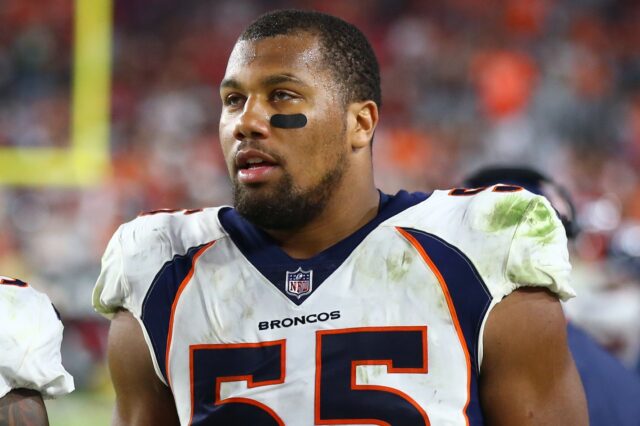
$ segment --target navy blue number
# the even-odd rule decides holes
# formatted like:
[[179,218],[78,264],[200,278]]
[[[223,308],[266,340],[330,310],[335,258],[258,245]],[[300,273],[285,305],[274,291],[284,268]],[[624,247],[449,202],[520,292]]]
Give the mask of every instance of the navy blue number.
[[[486,186],[475,188],[455,188],[449,191],[448,195],[455,196],[468,196],[475,195],[489,188]],[[523,190],[523,187],[515,185],[496,184],[491,191],[494,192],[504,193],[517,192]]]
[[28,285],[27,283],[17,279],[5,277],[0,277],[0,285],[10,285],[20,287],[27,287]]
[[524,188],[520,186],[515,185],[511,185],[499,184],[494,186],[493,192],[503,192],[501,193],[508,192],[517,192],[523,190]]
[[333,424],[369,423],[379,425],[401,425],[406,426],[429,425],[429,419],[423,408],[407,395],[396,389],[382,386],[358,384],[356,377],[357,365],[387,365],[387,373],[427,373],[427,327],[368,327],[351,329],[318,331],[316,345],[316,385],[315,422],[320,425]]
[[448,195],[453,196],[466,196],[475,195],[483,191],[488,188],[485,186],[481,187],[475,188],[455,188],[451,190],[448,194]]
[[193,345],[190,349],[191,382],[192,386],[192,412],[190,424],[197,425],[232,425],[239,426],[262,425],[268,426],[285,425],[272,409],[254,400],[246,398],[220,398],[221,383],[233,381],[246,381],[248,388],[283,383],[285,375],[285,340],[277,341],[245,344]]

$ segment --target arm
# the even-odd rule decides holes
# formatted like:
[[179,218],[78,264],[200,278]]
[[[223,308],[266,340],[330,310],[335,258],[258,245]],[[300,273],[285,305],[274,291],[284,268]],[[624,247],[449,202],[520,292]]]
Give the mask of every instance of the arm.
[[14,389],[0,399],[0,424],[8,426],[48,426],[49,424],[45,405],[39,392],[27,389]]
[[523,288],[514,292],[498,304],[490,314],[484,331],[484,353],[480,381],[480,397],[487,423],[491,425],[588,425],[588,419],[585,396],[577,370],[567,346],[566,335],[566,323],[559,301],[544,289]]
[[145,342],[141,327],[132,314],[126,311],[120,311],[113,317],[110,328],[108,346],[108,361],[112,379],[116,394],[116,404],[112,425],[117,426],[144,426],[148,425],[165,426],[179,425],[177,413],[173,396],[169,388],[162,383],[156,375],[149,350]]

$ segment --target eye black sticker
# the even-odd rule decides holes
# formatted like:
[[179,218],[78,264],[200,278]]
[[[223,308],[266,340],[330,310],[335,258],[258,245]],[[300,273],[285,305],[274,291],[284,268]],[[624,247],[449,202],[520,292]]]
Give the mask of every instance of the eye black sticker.
[[275,127],[285,129],[297,129],[306,126],[307,122],[307,117],[303,114],[292,114],[288,115],[284,114],[274,114],[270,120],[270,124]]

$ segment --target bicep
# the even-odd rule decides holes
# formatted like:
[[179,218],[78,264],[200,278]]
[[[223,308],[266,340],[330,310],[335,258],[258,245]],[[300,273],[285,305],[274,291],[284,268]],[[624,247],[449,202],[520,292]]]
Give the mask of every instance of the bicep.
[[0,425],[13,426],[25,425],[42,426],[48,426],[49,424],[45,405],[39,392],[27,389],[14,389],[0,399]]
[[544,289],[525,288],[514,292],[497,305],[488,318],[484,335],[484,355],[480,380],[480,397],[487,423],[493,425],[535,425],[550,424],[579,425],[588,424],[585,398],[581,382],[566,342],[566,323],[559,301]]
[[113,425],[143,426],[151,424],[161,426],[171,426],[179,424],[174,400],[170,391],[159,379],[156,375],[149,350],[145,342],[141,327],[132,314],[126,311],[121,311],[116,314],[111,323],[109,334],[108,351],[108,358],[109,368],[116,395],[116,403],[113,421]]

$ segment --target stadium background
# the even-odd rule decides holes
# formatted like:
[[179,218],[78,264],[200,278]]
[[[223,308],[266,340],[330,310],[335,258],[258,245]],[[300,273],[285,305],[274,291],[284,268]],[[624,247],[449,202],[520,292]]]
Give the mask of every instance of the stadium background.
[[369,37],[380,60],[384,103],[374,149],[377,184],[384,190],[448,188],[457,185],[464,175],[486,164],[532,165],[555,177],[575,195],[582,233],[571,252],[580,299],[567,305],[567,312],[633,369],[637,369],[640,350],[640,30],[640,2],[629,0],[443,0],[293,1],[225,0],[0,0],[0,273],[21,278],[49,294],[66,321],[63,361],[75,378],[78,391],[72,396],[48,403],[52,426],[107,425],[113,399],[104,362],[107,322],[91,311],[90,296],[106,242],[119,223],[130,220],[141,211],[162,208],[194,208],[231,202],[227,174],[218,146],[217,124],[220,107],[217,90],[231,47],[242,28],[261,12],[280,7],[310,8],[334,14],[356,24]]

